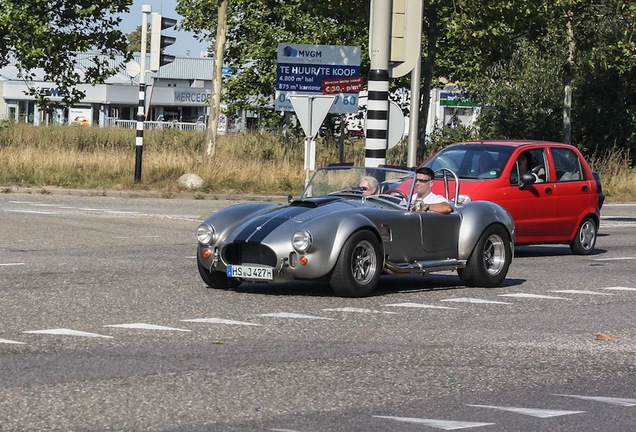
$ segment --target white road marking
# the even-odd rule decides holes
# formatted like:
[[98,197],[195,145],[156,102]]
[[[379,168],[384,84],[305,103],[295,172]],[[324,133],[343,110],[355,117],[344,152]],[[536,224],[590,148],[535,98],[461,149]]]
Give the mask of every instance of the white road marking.
[[186,319],[180,320],[185,322],[204,323],[218,324],[239,325],[256,326],[260,326],[260,324],[245,322],[230,320],[218,318],[199,318],[197,319]]
[[527,293],[513,293],[509,294],[500,294],[499,296],[505,297],[524,298],[548,299],[557,299],[572,300],[569,298],[559,297],[555,296],[551,296],[535,294]]
[[161,238],[161,236],[157,235],[147,235],[145,236],[116,236],[113,238],[118,239],[132,239],[151,238]]
[[345,307],[341,308],[327,308],[322,310],[324,311],[347,312],[360,313],[383,314],[399,314],[396,312],[383,311],[361,308],[348,307]]
[[132,215],[136,215],[140,214],[140,213],[136,211],[132,211],[114,210],[105,210],[105,213],[109,214],[113,214]]
[[426,304],[416,303],[407,302],[405,303],[386,304],[385,306],[394,307],[420,308],[441,309],[456,309],[458,308],[443,306],[439,306]]
[[18,210],[6,209],[3,211],[7,212],[16,213],[30,214],[51,215],[57,215],[60,213],[56,212],[37,211],[29,210]]
[[9,344],[26,344],[23,342],[16,341],[5,339],[1,339],[0,337],[0,343]]
[[104,327],[118,328],[137,329],[153,330],[170,331],[174,331],[191,332],[191,330],[157,325],[144,323],[129,323],[125,324],[104,325]]
[[589,400],[601,402],[610,404],[615,405],[627,407],[636,406],[636,399],[622,398],[611,397],[591,396],[576,395],[560,394],[555,394],[555,396],[559,396],[575,398],[585,400]]
[[403,422],[421,424],[431,427],[444,430],[455,430],[494,425],[494,423],[469,422],[445,420],[430,419],[406,417],[384,416],[373,416],[373,417],[393,420]]
[[586,412],[584,411],[552,410],[548,409],[521,408],[515,407],[494,406],[486,405],[469,405],[467,406],[475,407],[486,408],[517,413],[530,416],[541,418],[547,418],[584,413]]
[[467,303],[488,304],[503,304],[510,305],[514,303],[511,303],[498,301],[481,299],[477,298],[468,298],[464,297],[466,298],[457,298],[443,299],[440,301],[453,302],[463,302]]
[[636,288],[632,287],[623,287],[617,286],[619,287],[609,287],[601,288],[607,290],[628,291],[636,291]]
[[275,429],[268,429],[268,430],[276,432],[302,432],[300,431],[288,429],[279,429],[273,428]]
[[610,296],[614,294],[609,293],[605,293],[592,291],[588,290],[576,290],[572,289],[570,290],[552,290],[549,292],[564,293],[576,294],[595,295],[601,295]]
[[103,335],[95,333],[86,332],[68,329],[62,328],[55,329],[38,330],[30,331],[26,331],[23,333],[39,334],[62,335],[74,336],[89,337],[114,338],[111,336]]
[[272,313],[260,314],[257,316],[272,317],[284,318],[305,319],[313,319],[330,320],[334,320],[333,318],[321,317],[292,313],[282,312],[277,313]]
[[636,257],[629,256],[627,257],[623,257],[605,258],[596,258],[593,260],[598,261],[609,261],[628,260],[635,260],[636,258]]
[[9,201],[9,203],[16,204],[44,204],[43,202],[39,202],[25,201]]
[[16,266],[25,265],[25,263],[21,262],[19,263],[0,263],[0,266]]

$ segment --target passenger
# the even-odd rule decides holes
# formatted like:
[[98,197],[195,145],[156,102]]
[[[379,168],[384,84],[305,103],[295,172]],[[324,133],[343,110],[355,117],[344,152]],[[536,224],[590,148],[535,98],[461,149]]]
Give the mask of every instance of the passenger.
[[378,182],[376,178],[372,176],[365,176],[360,179],[359,184],[359,188],[363,193],[365,195],[372,195],[377,194],[378,190]]
[[434,212],[446,214],[453,212],[453,207],[445,197],[432,192],[432,186],[435,174],[431,168],[425,167],[416,169],[416,177],[413,197],[410,210],[415,211]]

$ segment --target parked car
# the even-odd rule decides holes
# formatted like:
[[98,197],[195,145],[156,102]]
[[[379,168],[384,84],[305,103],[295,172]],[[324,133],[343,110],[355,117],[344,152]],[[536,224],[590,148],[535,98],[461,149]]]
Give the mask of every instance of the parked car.
[[[497,204],[485,201],[476,201],[457,206],[451,214],[408,211],[412,199],[415,171],[401,169],[334,166],[317,170],[300,197],[283,204],[268,202],[251,202],[228,207],[208,217],[197,229],[198,246],[197,261],[200,276],[209,287],[223,289],[236,287],[243,281],[272,283],[296,280],[326,279],[335,293],[342,296],[353,297],[368,295],[376,288],[381,274],[427,273],[445,270],[457,270],[464,285],[490,287],[500,285],[506,276],[513,257],[514,227],[512,218],[506,210]],[[379,181],[378,194],[366,196],[358,185],[361,177],[372,175]],[[409,185],[405,193],[400,191],[400,185]]]
[[[568,244],[574,254],[589,254],[594,250],[599,226],[600,211],[604,201],[600,178],[597,173],[592,171],[580,151],[572,145],[542,141],[491,141],[455,143],[444,148],[421,164],[436,170],[447,168],[455,172],[461,180],[458,201],[463,203],[486,200],[500,204],[513,216],[516,228],[515,245],[541,244]],[[527,163],[527,172],[520,172],[524,157]]]

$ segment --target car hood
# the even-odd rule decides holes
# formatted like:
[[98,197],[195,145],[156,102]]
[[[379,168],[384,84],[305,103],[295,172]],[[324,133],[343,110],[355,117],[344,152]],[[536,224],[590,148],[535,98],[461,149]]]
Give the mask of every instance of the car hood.
[[288,205],[280,207],[274,207],[256,215],[248,221],[237,226],[234,230],[233,241],[238,242],[248,241],[253,242],[263,241],[267,236],[282,225],[288,222],[294,222],[298,227],[304,222],[315,219],[341,211],[347,210],[361,206],[361,201],[355,200],[345,199],[338,197],[324,197],[299,200],[294,201]]

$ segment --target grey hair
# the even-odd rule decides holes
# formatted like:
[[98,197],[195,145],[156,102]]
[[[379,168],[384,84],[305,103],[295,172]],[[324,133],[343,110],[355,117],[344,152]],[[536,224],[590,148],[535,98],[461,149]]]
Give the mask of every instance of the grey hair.
[[365,180],[370,188],[377,192],[379,184],[376,178],[372,176],[365,176],[361,178],[360,181]]

